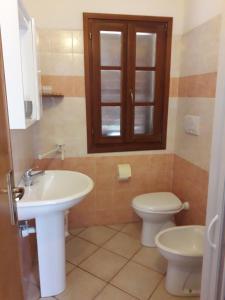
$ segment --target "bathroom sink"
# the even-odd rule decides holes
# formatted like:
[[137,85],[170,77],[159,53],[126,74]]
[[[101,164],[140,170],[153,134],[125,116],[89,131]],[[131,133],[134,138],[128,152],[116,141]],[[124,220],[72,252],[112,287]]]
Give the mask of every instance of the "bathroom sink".
[[19,220],[35,219],[37,240],[38,257],[41,297],[47,297],[54,296],[60,293],[65,289],[66,285],[65,258],[65,244],[64,215],[66,210],[79,203],[92,189],[94,185],[92,179],[82,173],[69,171],[60,171],[47,171],[43,174],[38,176],[34,179],[33,185],[25,187],[25,192],[23,198],[16,203],[18,216]]
[[93,186],[93,182],[91,178],[83,174],[78,172],[68,171],[45,171],[44,175],[40,175],[34,179],[34,184],[31,186],[25,187],[25,192],[23,198],[17,202],[17,211],[19,220],[26,220],[35,218],[39,216],[59,211],[63,211],[68,209],[77,204],[92,190]]

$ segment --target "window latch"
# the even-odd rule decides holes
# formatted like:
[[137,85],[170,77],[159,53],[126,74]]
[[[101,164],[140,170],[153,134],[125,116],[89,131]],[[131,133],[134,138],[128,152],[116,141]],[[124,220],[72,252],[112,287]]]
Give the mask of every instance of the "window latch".
[[134,94],[132,89],[130,89],[130,96],[132,103],[133,105],[134,103]]

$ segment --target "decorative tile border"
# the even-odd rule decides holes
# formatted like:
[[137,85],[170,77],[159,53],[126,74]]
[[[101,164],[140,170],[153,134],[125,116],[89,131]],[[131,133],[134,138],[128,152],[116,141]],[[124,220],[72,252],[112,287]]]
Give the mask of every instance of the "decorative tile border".
[[82,76],[60,76],[46,75],[42,75],[41,81],[43,86],[46,85],[52,86],[52,89],[55,93],[62,94],[67,97],[84,97],[85,95],[85,90],[84,77]]
[[204,74],[187,76],[178,78],[171,78],[170,83],[170,96],[173,97],[197,97],[214,98],[216,93],[216,82],[217,74],[218,73],[214,72],[212,73],[208,73]]
[[[204,74],[188,76],[184,77],[176,78],[172,77],[170,80],[170,97],[197,97],[214,98],[216,91],[216,84],[217,72]],[[55,93],[59,93],[64,95],[68,97],[85,97],[85,80],[83,76],[66,76],[46,75],[42,75],[42,85],[50,85]]]

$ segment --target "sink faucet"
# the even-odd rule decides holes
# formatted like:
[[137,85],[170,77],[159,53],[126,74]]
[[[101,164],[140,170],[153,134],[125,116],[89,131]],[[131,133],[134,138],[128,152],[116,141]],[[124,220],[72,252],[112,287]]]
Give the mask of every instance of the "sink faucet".
[[30,169],[26,171],[23,176],[23,179],[25,186],[31,186],[33,183],[33,177],[35,176],[42,175],[46,172],[44,170],[38,171],[33,171],[33,169]]

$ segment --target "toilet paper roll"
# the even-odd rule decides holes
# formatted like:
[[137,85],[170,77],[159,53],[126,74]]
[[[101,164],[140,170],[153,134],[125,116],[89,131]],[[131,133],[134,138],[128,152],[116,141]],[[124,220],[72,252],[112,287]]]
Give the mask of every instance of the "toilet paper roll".
[[118,167],[118,179],[119,181],[123,181],[128,180],[131,176],[131,168],[129,164],[119,164]]

